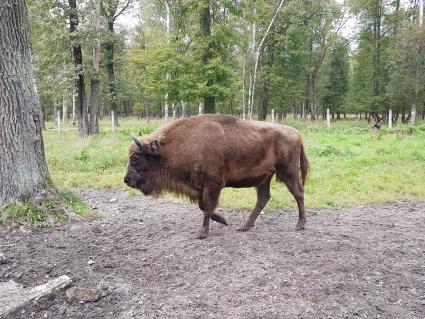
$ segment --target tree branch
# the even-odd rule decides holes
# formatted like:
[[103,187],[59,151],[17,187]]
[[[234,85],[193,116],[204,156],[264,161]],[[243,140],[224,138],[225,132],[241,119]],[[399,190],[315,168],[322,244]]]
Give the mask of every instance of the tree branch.
[[113,16],[113,21],[115,21],[117,17],[121,15],[128,7],[131,4],[132,0],[128,0],[127,2],[119,12]]

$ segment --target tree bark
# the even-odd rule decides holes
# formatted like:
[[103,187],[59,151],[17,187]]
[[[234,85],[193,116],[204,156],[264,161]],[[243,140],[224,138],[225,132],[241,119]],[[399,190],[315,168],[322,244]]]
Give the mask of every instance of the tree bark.
[[119,126],[117,111],[116,92],[115,82],[114,63],[114,42],[113,38],[114,32],[114,20],[110,20],[108,23],[108,31],[111,37],[105,45],[106,49],[106,60],[108,79],[108,83],[110,99],[110,105],[111,111],[114,111],[115,117],[115,127]]
[[76,99],[76,116],[78,129],[80,136],[87,136],[89,133],[89,128],[87,108],[85,85],[85,80],[83,70],[83,61],[82,52],[77,33],[78,21],[77,5],[76,0],[69,0],[70,14],[70,29],[75,67],[75,71],[77,78],[75,81]]
[[35,90],[33,69],[31,63],[30,39],[26,5],[24,0],[1,0],[0,5],[0,98],[0,210],[12,202],[26,202],[38,195],[41,191],[47,188],[50,180],[44,153],[41,123],[42,113],[37,94]]
[[[211,38],[211,16],[210,12],[211,8],[209,0],[205,4],[201,9],[200,24],[201,35],[207,38]],[[215,100],[215,96],[211,95],[211,93],[204,94],[204,113],[215,113],[216,111]],[[208,65],[209,61],[212,57],[211,51],[211,47],[210,39],[207,39],[209,43],[204,53],[202,58],[202,62],[204,65]],[[207,79],[207,87],[211,87],[214,83],[212,79]]]
[[373,77],[373,88],[374,96],[379,96],[381,93],[380,81],[381,73],[381,29],[382,9],[382,5],[381,0],[376,0],[375,6],[375,10],[373,26],[374,36],[374,50]]
[[100,50],[100,0],[96,0],[95,26],[96,28],[96,38],[95,43],[93,49],[92,59],[92,63],[93,75],[91,81],[91,92],[89,105],[90,115],[90,134],[99,134],[99,120],[100,98],[100,79],[99,81]]
[[62,116],[63,116],[62,120],[64,123],[68,123],[68,116],[69,118],[68,111],[68,102],[66,98],[64,96],[62,99]]
[[268,81],[264,81],[264,82],[261,89],[260,102],[260,108],[258,114],[258,120],[263,121],[266,119],[268,112],[269,89],[269,85]]

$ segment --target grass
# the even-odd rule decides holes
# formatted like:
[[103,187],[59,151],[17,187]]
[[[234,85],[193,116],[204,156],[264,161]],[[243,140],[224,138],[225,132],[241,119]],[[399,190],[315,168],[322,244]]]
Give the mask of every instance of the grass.
[[[425,198],[425,124],[420,124],[414,127],[398,126],[392,130],[384,129],[377,131],[367,130],[371,126],[365,121],[346,120],[332,123],[332,128],[327,130],[323,121],[307,122],[287,118],[286,123],[299,129],[304,138],[311,166],[311,171],[306,187],[306,206],[311,207],[340,207],[359,204],[400,201],[415,198]],[[120,119],[121,125],[114,134],[108,129],[109,123],[107,118],[101,125],[104,130],[97,136],[80,139],[75,131],[67,131],[59,134],[53,131],[44,132],[46,154],[49,168],[54,184],[59,187],[72,188],[78,187],[121,188],[128,191],[132,195],[136,194],[122,183],[127,162],[128,148],[131,143],[130,132],[148,134],[161,125],[163,121],[155,120],[149,122],[130,119]],[[224,189],[221,198],[221,205],[234,208],[250,209],[255,205],[256,197],[254,189]],[[272,197],[268,205],[269,208],[293,207],[297,205],[283,184],[272,181]],[[53,123],[47,123],[47,127],[53,127]]]
[[71,191],[67,189],[62,189],[57,191],[59,194],[65,202],[73,211],[75,213],[81,216],[81,217],[93,219],[93,218],[97,218],[99,217],[96,213],[89,209],[85,202],[84,202]]
[[40,208],[35,205],[31,203],[26,203],[24,204],[10,204],[4,208],[0,215],[0,224],[4,224],[11,223],[29,225],[40,225],[45,223],[46,219],[44,212]]
[[61,223],[65,221],[66,217],[63,213],[63,204],[65,204],[76,214],[84,218],[94,219],[98,217],[96,213],[90,210],[87,205],[76,196],[72,191],[65,189],[56,189],[52,193],[50,198],[39,201],[20,203],[13,203],[6,206],[0,213],[0,225],[12,225],[10,226],[22,225],[26,227],[48,227],[57,223]]

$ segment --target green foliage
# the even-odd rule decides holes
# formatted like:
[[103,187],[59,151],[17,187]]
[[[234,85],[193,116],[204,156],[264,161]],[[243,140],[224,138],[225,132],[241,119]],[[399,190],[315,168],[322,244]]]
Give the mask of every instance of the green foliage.
[[97,218],[98,215],[89,209],[87,205],[82,201],[71,191],[67,189],[56,189],[58,197],[50,199],[44,199],[40,202],[13,203],[5,207],[0,213],[0,225],[5,224],[14,226],[21,225],[32,227],[41,227],[50,226],[57,222],[61,222],[65,221],[65,216],[60,212],[64,203],[70,207],[73,212],[85,218]]
[[58,192],[62,198],[76,214],[86,218],[95,218],[98,216],[94,212],[90,210],[86,204],[77,196],[73,192],[68,189],[59,189]]
[[344,106],[345,95],[348,89],[348,50],[348,43],[343,39],[336,42],[331,50],[331,61],[329,75],[329,81],[326,87],[326,93],[323,99],[323,104],[324,108],[329,108],[331,112],[341,113],[345,111]]
[[35,226],[43,224],[46,220],[44,212],[37,206],[31,203],[26,203],[24,204],[10,204],[3,209],[0,213],[0,224],[17,224],[30,225]]
[[[408,112],[412,103],[416,102],[418,114],[425,108],[423,60],[424,28],[420,29],[417,22],[417,1],[410,4],[395,1],[369,0],[341,2],[336,0],[314,1],[293,0],[285,2],[261,49],[255,90],[254,113],[268,114],[272,108],[282,113],[307,111],[320,114],[328,107],[336,113],[376,112],[385,113],[391,107],[395,114]],[[100,81],[102,112],[108,115],[111,101],[116,101],[118,114],[163,117],[165,104],[178,115],[184,112],[188,115],[198,112],[198,107],[205,97],[215,97],[217,113],[241,114],[243,93],[247,102],[254,66],[254,52],[265,32],[280,1],[275,0],[219,1],[140,1],[141,5],[132,7],[141,18],[132,31],[116,22],[114,33],[108,31],[108,22],[113,11],[120,10],[126,1],[108,0],[104,4],[100,35],[102,46]],[[98,34],[94,25],[95,0],[78,0],[80,23],[77,36],[72,40],[69,35],[69,10],[66,2],[53,0],[39,1],[28,1],[37,85],[46,119],[52,115],[54,107],[64,103],[70,105],[74,90],[75,70],[70,50],[72,41],[79,41],[83,50],[84,71],[88,96],[90,79],[94,76],[90,63],[93,44]],[[114,45],[115,80],[111,82],[115,89],[114,97],[109,92],[109,79],[105,67],[108,63],[105,48]],[[344,39],[340,34],[345,34],[343,26],[349,10],[356,19],[356,33],[351,39]],[[201,10],[210,4],[211,22],[211,35],[201,34]],[[170,28],[167,34],[166,22],[166,2],[170,9]],[[415,93],[415,78],[419,79],[419,95]],[[256,33],[253,41],[254,23]]]

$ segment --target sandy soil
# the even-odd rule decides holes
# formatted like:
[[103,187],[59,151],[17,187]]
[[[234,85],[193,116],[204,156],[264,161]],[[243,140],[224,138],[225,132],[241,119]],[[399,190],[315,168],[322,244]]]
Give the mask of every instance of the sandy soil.
[[0,281],[13,280],[29,287],[44,283],[50,279],[65,274],[72,278],[76,286],[99,289],[102,297],[98,302],[67,304],[64,292],[41,299],[15,311],[9,318],[316,318],[425,318],[425,202],[417,201],[341,209],[327,209],[308,211],[308,228],[302,232],[293,231],[298,216],[295,210],[270,211],[260,216],[256,226],[249,233],[236,232],[250,212],[220,209],[220,213],[229,221],[229,227],[212,222],[209,238],[202,240],[191,239],[201,222],[202,216],[196,206],[169,202],[138,196],[129,196],[124,191],[87,189],[79,191],[80,196],[104,215],[100,220],[80,222],[51,229],[28,231],[17,229],[0,229],[0,250],[7,259],[0,264]]

